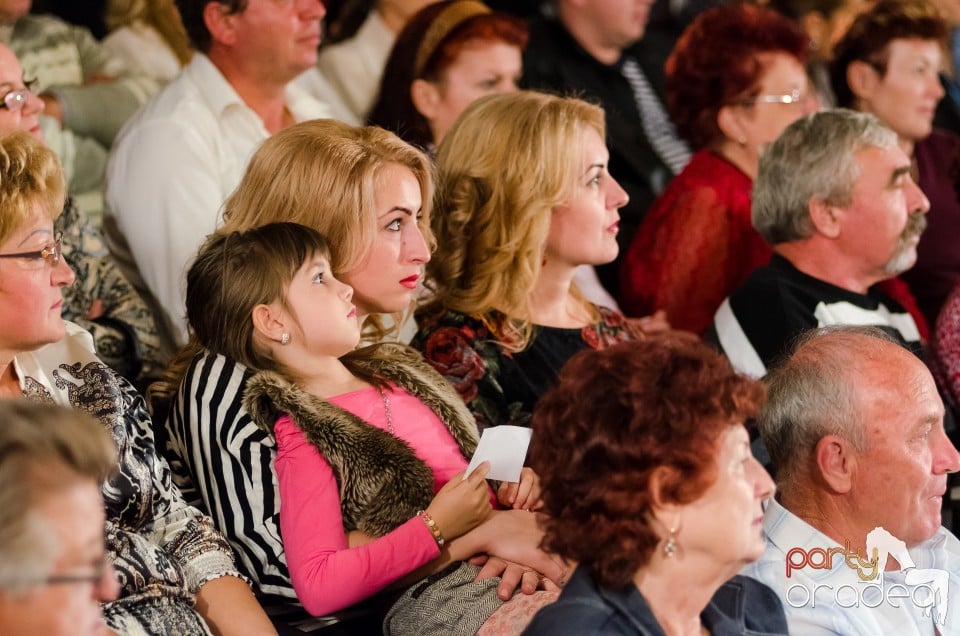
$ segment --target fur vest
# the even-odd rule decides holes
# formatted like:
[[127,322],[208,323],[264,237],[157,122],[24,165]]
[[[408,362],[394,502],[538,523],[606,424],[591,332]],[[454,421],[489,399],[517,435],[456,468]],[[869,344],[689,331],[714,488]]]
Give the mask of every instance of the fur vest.
[[[244,406],[258,426],[272,434],[275,423],[282,414],[288,414],[329,464],[335,474],[339,490],[344,527],[348,531],[357,530],[373,536],[381,536],[415,516],[416,512],[427,507],[433,497],[433,476],[428,466],[418,458],[407,443],[327,401],[304,391],[274,372],[263,371],[250,378],[244,396]],[[355,375],[379,384],[392,383],[417,398],[433,411],[449,430],[465,457],[472,457],[480,437],[474,418],[452,386],[413,350],[397,344],[378,344],[342,360]]]

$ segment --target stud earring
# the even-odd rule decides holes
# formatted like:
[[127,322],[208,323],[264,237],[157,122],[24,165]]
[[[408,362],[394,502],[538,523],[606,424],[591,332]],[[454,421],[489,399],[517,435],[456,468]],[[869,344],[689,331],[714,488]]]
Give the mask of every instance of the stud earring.
[[675,555],[677,550],[676,536],[677,528],[670,528],[667,541],[663,549],[664,556],[667,558],[671,558]]
[[289,333],[283,332],[285,333],[282,333],[280,341],[281,345],[286,345],[290,342],[290,337]]

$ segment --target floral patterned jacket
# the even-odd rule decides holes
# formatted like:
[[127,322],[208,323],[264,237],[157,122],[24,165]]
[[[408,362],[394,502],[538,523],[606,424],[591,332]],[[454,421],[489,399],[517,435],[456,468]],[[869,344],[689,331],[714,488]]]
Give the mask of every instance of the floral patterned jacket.
[[101,491],[106,505],[106,552],[122,587],[118,600],[103,605],[108,627],[120,634],[208,634],[208,627],[194,609],[194,595],[205,582],[223,576],[238,576],[231,548],[208,517],[186,503],[171,479],[170,467],[156,449],[151,421],[142,399],[132,386],[95,357],[90,333],[69,322],[64,340],[15,357],[14,363],[24,396],[31,400],[55,403],[80,409],[98,418],[112,435],[118,447],[119,471],[103,484]]
[[[68,198],[61,214],[55,222],[55,229],[63,233],[63,256],[76,275],[76,282],[64,290],[63,318],[81,325],[93,335],[98,358],[132,382],[158,377],[165,366],[160,353],[160,339],[152,311],[139,293],[124,275],[107,249],[99,232],[76,206],[72,198]],[[96,302],[95,315],[91,315],[91,309]]]
[[536,326],[530,344],[523,351],[515,353],[505,349],[493,336],[481,318],[453,311],[445,311],[419,318],[421,328],[411,344],[423,353],[425,359],[456,388],[474,415],[480,429],[505,424],[528,426],[535,403],[542,393],[554,385],[560,368],[575,353],[586,348],[601,349],[615,343],[634,339],[625,318],[620,312],[597,306],[599,322],[579,329],[570,329]]

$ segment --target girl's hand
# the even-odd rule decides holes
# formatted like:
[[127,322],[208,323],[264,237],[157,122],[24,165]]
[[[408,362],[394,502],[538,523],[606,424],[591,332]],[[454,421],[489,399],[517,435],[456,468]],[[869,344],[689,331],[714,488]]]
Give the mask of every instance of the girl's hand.
[[532,468],[524,467],[521,471],[519,482],[502,482],[497,493],[498,500],[502,506],[531,511],[542,507],[541,490],[538,476]]
[[485,477],[490,468],[490,462],[483,462],[464,480],[462,471],[452,476],[434,497],[426,511],[434,520],[445,540],[454,539],[470,531],[487,519],[492,511]]

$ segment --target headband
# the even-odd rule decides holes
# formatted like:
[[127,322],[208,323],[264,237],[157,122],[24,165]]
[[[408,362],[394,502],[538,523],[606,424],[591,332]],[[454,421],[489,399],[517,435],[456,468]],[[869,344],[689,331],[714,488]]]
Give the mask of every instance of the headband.
[[414,62],[413,69],[415,78],[421,75],[427,63],[438,47],[450,34],[457,27],[469,19],[478,15],[492,13],[491,9],[481,2],[474,0],[461,0],[451,2],[441,11],[428,27],[418,48]]

